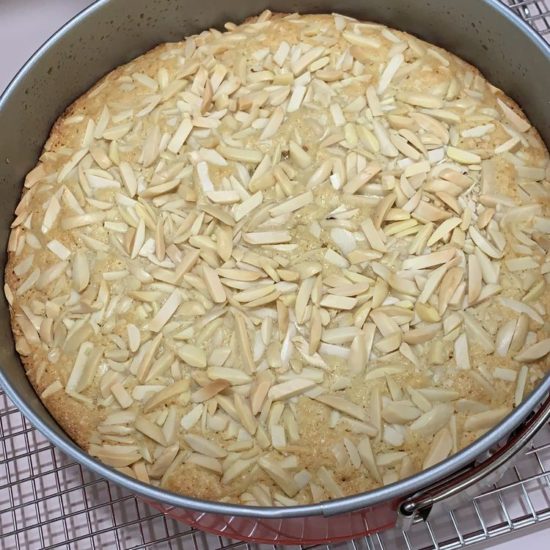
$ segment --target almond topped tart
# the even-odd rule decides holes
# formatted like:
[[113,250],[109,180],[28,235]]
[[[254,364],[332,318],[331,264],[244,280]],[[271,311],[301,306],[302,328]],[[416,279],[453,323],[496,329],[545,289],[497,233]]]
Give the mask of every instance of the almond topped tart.
[[403,32],[337,15],[274,15],[265,11],[258,18],[160,46],[107,75],[58,119],[36,167],[28,174],[10,237],[5,292],[11,308],[16,347],[35,390],[64,429],[95,458],[143,481],[194,497],[253,505],[295,505],[342,497],[391,483],[435,464],[479,437],[517,406],[549,368],[548,284],[550,274],[549,155],[540,137],[515,104],[471,66],[451,54]]

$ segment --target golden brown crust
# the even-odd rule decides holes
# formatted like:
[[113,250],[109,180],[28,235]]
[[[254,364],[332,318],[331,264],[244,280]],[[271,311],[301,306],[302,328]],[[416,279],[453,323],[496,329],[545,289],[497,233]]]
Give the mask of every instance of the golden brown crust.
[[[97,411],[59,392],[46,398],[40,397],[44,404],[58,423],[76,443],[84,449],[88,446],[90,436],[102,417]],[[59,374],[54,365],[48,361],[39,347],[32,347],[30,353],[20,354],[20,358],[28,378],[37,394],[41,396],[42,392],[52,383],[59,379]],[[5,280],[10,288],[17,288],[19,281],[10,268],[13,261],[13,253],[9,253],[5,276]],[[10,314],[12,330],[17,350],[18,343],[24,340],[20,327],[14,320],[14,310],[10,308]],[[38,375],[41,364],[45,366]]]

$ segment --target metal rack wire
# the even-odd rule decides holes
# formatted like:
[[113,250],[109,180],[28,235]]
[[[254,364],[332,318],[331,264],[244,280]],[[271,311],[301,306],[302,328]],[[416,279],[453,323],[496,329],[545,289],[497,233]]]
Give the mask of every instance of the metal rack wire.
[[510,6],[511,9],[518,15],[530,23],[537,31],[548,39],[548,35],[550,34],[550,8],[546,0],[505,0],[504,3]]
[[[250,550],[250,545],[203,533],[167,518],[122,489],[96,476],[65,456],[32,427],[4,394],[0,393],[0,546],[4,549],[60,548],[69,550],[111,548],[130,550],[157,548],[208,550],[233,548],[239,550]],[[416,524],[406,533],[394,530],[336,546],[335,550],[353,549],[378,550],[391,549],[454,550],[530,527],[544,526],[550,518],[550,425],[547,425],[535,438],[518,462],[508,471],[498,484],[450,511],[437,514],[426,522]],[[267,546],[259,545],[256,550],[267,550]]]
[[[268,550],[266,545],[250,545],[203,533],[166,517],[137,499],[131,494],[84,469],[59,451],[31,426],[0,390],[0,546],[3,550],[50,548],[69,550],[114,548],[118,550],[163,549],[225,550],[231,548],[237,550]],[[415,524],[407,533],[393,530],[347,543],[336,545],[332,549],[399,550],[452,550],[483,543],[515,533],[550,525],[550,424],[536,436],[518,462],[512,466],[498,484],[453,509],[437,514],[426,522]],[[506,0],[508,5],[542,34],[550,39],[550,10],[546,0]]]

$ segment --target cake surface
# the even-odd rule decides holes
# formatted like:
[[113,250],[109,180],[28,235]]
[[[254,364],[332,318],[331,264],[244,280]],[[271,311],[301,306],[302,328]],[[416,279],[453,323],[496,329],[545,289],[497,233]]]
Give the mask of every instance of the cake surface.
[[36,167],[28,174],[9,240],[5,292],[11,308],[15,345],[36,392],[67,433],[93,456],[133,477],[189,496],[261,506],[304,504],[354,494],[396,481],[440,462],[484,433],[517,406],[548,370],[550,346],[547,321],[550,235],[548,150],[516,104],[458,57],[400,31],[338,15],[274,15],[266,11],[259,17],[158,47],[108,74],[58,119]]

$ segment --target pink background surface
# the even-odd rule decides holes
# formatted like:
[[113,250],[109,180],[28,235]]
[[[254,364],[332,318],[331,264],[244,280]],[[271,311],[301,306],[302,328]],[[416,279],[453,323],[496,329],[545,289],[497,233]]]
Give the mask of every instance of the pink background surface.
[[[20,67],[46,39],[74,15],[93,2],[89,0],[0,0],[0,92],[4,89]],[[532,550],[545,550],[550,548],[550,529],[543,529],[526,535],[516,536],[508,540],[490,545],[485,543],[475,548],[492,548],[496,550],[516,550],[522,547]]]

